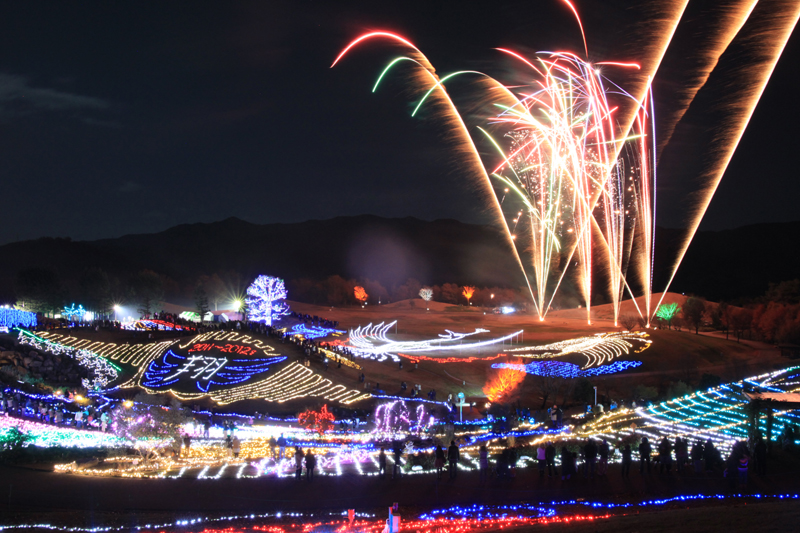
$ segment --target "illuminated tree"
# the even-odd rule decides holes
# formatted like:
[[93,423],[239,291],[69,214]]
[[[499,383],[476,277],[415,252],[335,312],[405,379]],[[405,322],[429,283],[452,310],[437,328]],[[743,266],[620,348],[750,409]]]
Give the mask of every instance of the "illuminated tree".
[[483,391],[491,402],[508,401],[511,395],[523,381],[527,374],[523,371],[507,368],[503,368],[483,387]]
[[433,294],[433,289],[429,287],[425,287],[421,288],[419,292],[420,297],[425,301],[426,301],[426,305],[432,300]]
[[356,299],[357,300],[363,304],[368,299],[368,295],[365,289],[361,286],[355,286],[354,289],[354,295]]
[[298,424],[305,429],[316,431],[319,435],[323,435],[325,431],[333,429],[335,421],[334,414],[328,411],[327,404],[324,404],[320,411],[315,411],[308,409],[298,415]]
[[187,410],[175,399],[171,399],[168,405],[164,405],[159,397],[141,393],[135,397],[134,402],[123,402],[111,412],[111,431],[117,436],[130,442],[146,463],[157,459],[159,455],[172,448],[173,444],[181,437],[182,426],[190,420]]
[[468,300],[468,304],[471,305],[471,301],[470,301],[476,290],[474,286],[464,286],[462,292],[462,293],[467,300]]
[[673,303],[669,304],[663,304],[657,309],[656,316],[662,320],[667,322],[670,329],[671,329],[672,321],[678,314],[681,310],[677,303]]
[[257,277],[253,283],[248,287],[247,292],[246,304],[248,309],[249,319],[253,321],[265,323],[267,325],[272,325],[273,321],[289,313],[289,307],[284,301],[288,296],[283,279],[275,277],[263,275]]

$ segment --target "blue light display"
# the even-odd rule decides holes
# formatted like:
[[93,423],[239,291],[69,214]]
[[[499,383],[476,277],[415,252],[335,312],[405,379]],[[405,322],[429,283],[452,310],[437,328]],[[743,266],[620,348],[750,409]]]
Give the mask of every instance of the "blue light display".
[[64,318],[71,319],[82,319],[86,313],[86,311],[81,304],[77,306],[73,303],[70,307],[64,307],[61,314]]
[[154,389],[168,388],[172,391],[179,393],[200,392],[205,393],[241,384],[260,374],[268,372],[271,365],[286,360],[284,356],[261,358],[231,359],[224,353],[190,353],[186,355],[179,355],[169,349],[159,358],[151,362],[145,370],[141,381],[143,386]]
[[290,335],[301,335],[310,340],[325,337],[334,333],[343,334],[347,332],[345,331],[315,326],[308,327],[304,324],[298,324],[293,326],[289,332]]
[[642,361],[616,361],[608,365],[586,369],[581,369],[579,365],[566,362],[547,360],[549,361],[535,361],[527,364],[499,363],[493,364],[491,368],[508,368],[525,372],[532,375],[572,379],[617,373],[631,368],[635,368],[641,365]]
[[9,328],[18,327],[22,327],[31,328],[37,326],[37,319],[35,313],[18,310],[16,309],[0,308],[0,326]]
[[749,499],[762,500],[793,500],[800,499],[800,494],[756,494],[715,494],[707,495],[701,494],[677,496],[668,498],[648,500],[637,502],[609,503],[580,500],[565,500],[546,503],[491,506],[484,505],[458,506],[434,510],[420,515],[420,520],[431,521],[439,519],[458,520],[481,518],[489,519],[507,517],[513,513],[517,516],[525,516],[552,517],[558,512],[551,507],[543,507],[546,505],[555,507],[570,506],[576,506],[589,507],[595,509],[623,509],[667,505],[671,503],[712,500],[745,500]]

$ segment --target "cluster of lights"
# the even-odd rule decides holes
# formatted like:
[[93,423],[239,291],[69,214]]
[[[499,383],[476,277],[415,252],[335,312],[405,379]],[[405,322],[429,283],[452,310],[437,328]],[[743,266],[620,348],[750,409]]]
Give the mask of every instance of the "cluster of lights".
[[522,330],[505,336],[484,341],[462,343],[466,338],[483,333],[488,333],[489,330],[479,328],[469,333],[456,333],[446,329],[446,334],[440,334],[438,339],[433,339],[418,341],[392,341],[386,336],[390,329],[396,325],[396,321],[388,323],[370,324],[366,326],[360,326],[350,331],[349,342],[357,355],[382,361],[390,358],[394,361],[400,361],[397,352],[430,352],[460,350],[468,350],[503,343],[514,339],[522,335]]
[[318,326],[308,326],[302,323],[300,323],[292,327],[288,332],[289,335],[300,335],[307,339],[312,340],[329,336],[330,335],[339,335],[344,334],[347,332],[330,328],[326,328]]
[[503,357],[506,357],[506,354],[500,354],[493,356],[477,357],[473,356],[467,357],[432,357],[420,355],[414,355],[414,356],[398,353],[397,355],[411,360],[412,361],[426,361],[438,363],[471,363],[477,361],[485,362]]
[[32,328],[37,325],[37,318],[36,313],[2,307],[0,310],[0,327],[9,328],[19,327]]
[[[776,501],[800,499],[800,494],[731,494],[691,495],[629,503],[610,503],[581,500],[570,500],[546,503],[490,506],[486,505],[458,506],[424,512],[417,519],[404,520],[401,525],[402,530],[423,533],[467,533],[473,531],[494,531],[508,528],[560,523],[565,524],[611,518],[610,511],[636,510],[675,504],[709,501]],[[120,531],[161,531],[175,529],[188,532],[221,533],[238,533],[248,531],[265,531],[271,533],[304,533],[310,531],[361,531],[367,533],[378,533],[385,528],[386,519],[370,513],[355,512],[351,523],[346,512],[287,512],[277,511],[268,513],[182,519],[167,523],[117,526],[69,527],[47,523],[8,525],[0,526],[0,530],[35,529],[62,531],[73,533],[108,533]],[[581,509],[597,511],[603,514],[578,514]]]
[[[800,367],[791,367],[691,394],[645,408],[629,409],[617,409],[575,429],[569,436],[564,434],[563,439],[586,438],[605,438],[612,444],[619,443],[628,436],[646,437],[652,442],[657,442],[664,437],[671,439],[678,437],[694,442],[711,440],[722,452],[727,452],[736,442],[748,439],[751,421],[748,411],[749,398],[745,394],[748,389],[764,389],[776,392],[800,392]],[[776,411],[773,424],[773,438],[777,438],[787,424],[797,425],[800,421],[797,411]],[[766,420],[760,419],[757,429],[766,436]],[[533,444],[546,439],[541,438],[531,443]]]
[[70,336],[51,331],[38,333],[40,337],[75,349],[88,350],[98,355],[117,362],[138,367],[146,361],[152,360],[171,346],[176,344],[179,340],[167,340],[154,343],[147,343],[131,345],[127,344],[119,345],[115,343],[108,343]]
[[587,361],[582,368],[586,369],[610,363],[615,359],[632,353],[640,353],[650,347],[652,340],[648,339],[649,334],[642,332],[625,332],[604,333],[562,341],[546,345],[521,348],[507,350],[508,355],[519,357],[541,359],[549,359],[574,354],[580,354],[586,357]]
[[150,363],[142,374],[140,386],[145,389],[164,389],[171,386],[173,390],[179,390],[179,383],[188,384],[188,388],[204,394],[227,387],[236,386],[269,371],[271,365],[284,361],[286,357],[253,358],[239,359],[214,355],[206,352],[191,354],[192,350],[185,356],[177,354],[168,349],[164,355]]
[[127,446],[127,442],[111,434],[97,431],[88,431],[67,427],[50,425],[39,422],[8,417],[0,417],[0,442],[8,439],[11,433],[11,428],[15,428],[26,435],[28,439],[26,445],[41,447],[45,448],[50,447],[93,448],[97,447],[114,448]]
[[71,320],[81,320],[79,321],[87,320],[91,321],[94,317],[94,314],[86,311],[82,305],[77,306],[73,303],[70,307],[64,307],[61,313],[62,317]]
[[[315,397],[330,401],[336,401],[346,404],[352,403],[371,397],[353,389],[348,389],[343,385],[337,385],[301,364],[294,362],[274,373],[265,376],[258,381],[212,391],[187,392],[183,390],[167,389],[182,401],[208,396],[219,404],[228,404],[243,400],[260,398],[268,401],[281,403],[291,400],[306,397]],[[184,350],[196,345],[212,341],[222,341],[255,347],[268,356],[279,356],[271,345],[236,332],[214,331],[198,335],[179,347]],[[142,365],[134,378],[122,386],[131,387],[144,385],[150,362]],[[163,372],[171,367],[159,368],[157,372]],[[249,370],[242,370],[244,376]],[[177,364],[175,361],[168,364]]]
[[375,428],[373,431],[376,436],[392,436],[399,433],[413,433],[420,434],[425,432],[436,424],[437,421],[434,416],[426,412],[424,404],[418,405],[413,416],[409,410],[406,402],[397,400],[396,401],[383,403],[376,407],[373,418],[375,423]]
[[54,354],[67,356],[75,360],[78,364],[91,370],[95,376],[91,379],[83,378],[82,385],[88,389],[102,389],[117,378],[121,369],[101,356],[85,349],[78,349],[45,339],[24,330],[19,330],[18,343],[32,346],[37,350],[49,352]]
[[275,277],[260,275],[254,281],[247,289],[247,295],[246,302],[248,309],[248,316],[250,320],[257,322],[262,322],[270,327],[274,321],[285,315],[289,315],[289,306],[283,301],[287,298],[288,294],[282,279]]
[[582,370],[580,366],[568,362],[552,361],[536,361],[526,364],[501,363],[493,364],[491,368],[507,369],[511,369],[527,373],[532,375],[572,379],[583,378],[616,373],[640,366],[642,361],[619,361],[619,360],[607,365],[585,369]]
[[194,328],[157,319],[142,319],[123,324],[122,328],[127,330],[144,331],[194,331]]

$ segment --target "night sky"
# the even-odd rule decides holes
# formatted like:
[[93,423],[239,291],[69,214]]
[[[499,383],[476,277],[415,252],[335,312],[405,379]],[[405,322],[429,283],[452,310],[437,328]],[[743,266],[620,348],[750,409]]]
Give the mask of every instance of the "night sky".
[[[99,2],[43,2],[27,0],[0,4],[0,167],[3,195],[0,243],[46,236],[66,236],[81,240],[159,231],[181,223],[218,221],[233,216],[257,223],[290,222],[366,213],[392,217],[454,218],[467,222],[489,222],[492,218],[471,179],[452,150],[440,121],[429,115],[410,117],[412,105],[399,74],[375,95],[371,85],[386,63],[404,51],[382,41],[358,50],[333,70],[329,65],[346,43],[365,31],[385,28],[410,38],[442,73],[464,69],[483,70],[502,80],[514,80],[513,64],[492,48],[508,47],[525,52],[560,49],[582,50],[580,35],[570,11],[558,0],[439,2]],[[796,170],[800,106],[796,105],[800,40],[795,30],[703,222],[702,229],[726,229],[754,223],[796,220],[800,186]],[[592,60],[633,60],[643,40],[649,39],[646,2],[575,0],[583,18]],[[682,203],[702,161],[680,158],[680,149],[664,150],[670,159],[659,179],[668,200],[659,207],[659,225],[678,228],[684,223]],[[658,116],[669,113],[674,82],[692,51],[692,38],[684,36],[667,55],[654,85]],[[701,110],[688,114],[678,142],[700,146],[712,129]],[[724,58],[729,69],[746,63],[736,56]],[[703,11],[690,9],[686,15],[702,21]]]

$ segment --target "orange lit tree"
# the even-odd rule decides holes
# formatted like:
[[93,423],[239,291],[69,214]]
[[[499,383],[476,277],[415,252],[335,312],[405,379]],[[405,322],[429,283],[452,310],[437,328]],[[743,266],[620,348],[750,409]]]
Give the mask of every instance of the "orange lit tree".
[[475,290],[476,290],[474,286],[464,286],[462,292],[462,293],[468,301],[468,305],[471,305],[471,299],[474,294]]
[[333,429],[335,421],[334,415],[328,409],[326,403],[319,411],[315,411],[308,409],[298,415],[298,424],[303,428],[316,431],[321,435],[326,431]]
[[525,372],[506,368],[499,370],[489,382],[483,387],[483,391],[491,402],[498,402],[508,401],[513,393],[523,381],[526,374]]
[[355,286],[354,289],[354,295],[357,301],[358,300],[362,304],[367,301],[368,295],[366,291],[363,286]]

